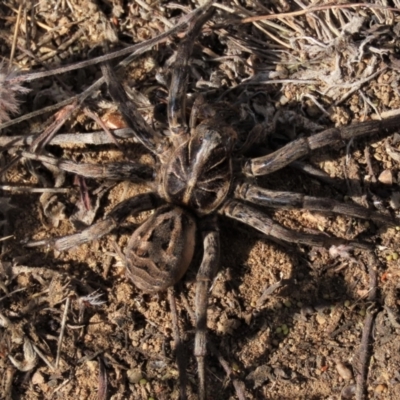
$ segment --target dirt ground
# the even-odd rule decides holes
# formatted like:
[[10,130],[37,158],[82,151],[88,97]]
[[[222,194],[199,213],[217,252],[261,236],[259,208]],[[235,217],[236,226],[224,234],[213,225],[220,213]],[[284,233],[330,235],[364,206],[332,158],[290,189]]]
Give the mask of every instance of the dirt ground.
[[[135,228],[149,216],[149,212],[130,218],[108,236],[64,252],[45,247],[25,247],[25,243],[74,233],[99,220],[121,201],[149,190],[145,184],[82,178],[18,156],[28,146],[13,143],[21,136],[39,135],[69,111],[65,106],[13,124],[0,125],[2,179],[1,188],[2,234],[0,268],[0,399],[179,399],[180,384],[168,294],[143,295],[125,276],[124,265],[114,244],[123,249]],[[271,240],[252,228],[219,215],[221,246],[220,267],[210,293],[208,313],[209,351],[206,361],[208,399],[400,399],[399,239],[400,228],[340,215],[327,215],[306,210],[262,209],[287,229],[370,243],[372,252],[344,246],[321,248]],[[399,71],[400,13],[376,2],[367,7],[322,8],[305,12],[301,3],[228,1],[217,3],[216,12],[194,48],[188,83],[188,111],[196,94],[203,93],[212,110],[230,104],[237,113],[231,123],[237,131],[240,145],[249,148],[235,157],[263,155],[301,137],[311,136],[325,129],[400,114]],[[8,65],[16,25],[18,29],[13,63],[21,73],[50,69],[88,59],[147,40],[170,29],[199,4],[160,1],[86,0],[28,3],[18,13],[18,2],[10,0],[0,5],[0,43],[4,69]],[[354,203],[393,217],[399,216],[400,138],[382,133],[370,135],[323,149],[302,160],[304,166],[326,173],[320,178],[292,166],[250,181],[262,187]],[[63,121],[55,137],[68,137],[69,143],[46,145],[41,154],[97,165],[130,160],[155,165],[145,149],[131,137],[109,144],[79,144],[77,138],[85,133],[126,127],[104,86]],[[132,60],[118,75],[147,122],[161,132],[167,132],[166,112],[168,71],[185,29]],[[16,118],[76,96],[102,76],[98,64],[23,83],[31,92],[20,96],[20,111],[11,117]],[[184,355],[187,398],[197,399],[198,380],[195,356],[193,318],[196,274],[202,255],[201,240],[198,236],[194,262],[174,291]],[[280,18],[245,22],[247,17],[282,14]],[[46,188],[47,193],[30,192],[23,188]]]

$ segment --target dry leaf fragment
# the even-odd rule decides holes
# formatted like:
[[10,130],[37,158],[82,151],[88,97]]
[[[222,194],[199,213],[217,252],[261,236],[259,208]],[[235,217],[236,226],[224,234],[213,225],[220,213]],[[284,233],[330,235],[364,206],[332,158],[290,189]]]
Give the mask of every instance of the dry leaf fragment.
[[20,361],[16,360],[13,356],[10,355],[8,356],[12,364],[20,371],[25,372],[29,371],[35,367],[37,362],[37,356],[35,351],[30,340],[29,339],[25,337],[24,340],[23,350],[24,354],[24,361]]

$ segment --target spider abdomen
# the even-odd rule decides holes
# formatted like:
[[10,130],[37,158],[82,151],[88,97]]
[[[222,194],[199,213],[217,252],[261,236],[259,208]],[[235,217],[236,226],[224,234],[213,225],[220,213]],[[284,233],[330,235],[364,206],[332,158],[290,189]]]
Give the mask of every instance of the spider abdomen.
[[177,206],[166,205],[158,209],[134,232],[129,241],[125,251],[127,274],[138,288],[147,292],[155,292],[164,290],[178,282],[186,271],[192,259],[195,246],[195,238],[196,224],[194,218],[185,210]]

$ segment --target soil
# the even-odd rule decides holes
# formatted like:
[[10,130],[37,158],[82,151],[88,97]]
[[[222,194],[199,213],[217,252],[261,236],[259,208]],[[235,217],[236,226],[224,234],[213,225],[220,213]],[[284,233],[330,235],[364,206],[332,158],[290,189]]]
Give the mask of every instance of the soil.
[[[307,210],[267,209],[274,221],[293,230],[371,243],[372,252],[350,247],[318,248],[270,239],[252,228],[219,215],[221,242],[221,263],[210,292],[208,315],[208,340],[211,344],[206,361],[207,399],[348,399],[400,399],[399,245],[400,228],[340,215],[326,215]],[[0,269],[0,398],[13,399],[178,399],[180,390],[173,326],[167,293],[143,294],[125,277],[124,264],[115,245],[123,250],[134,229],[151,213],[131,217],[108,236],[60,253],[50,247],[24,247],[27,242],[69,235],[99,220],[123,200],[149,190],[144,184],[78,178],[24,159],[7,169],[2,184],[23,187],[69,189],[61,193],[2,192],[3,236]],[[241,26],[238,17],[227,11],[239,5],[228,0],[204,31],[194,50],[188,89],[188,110],[193,102],[193,93],[205,94],[211,110],[221,107],[220,96],[238,112],[234,124],[241,143],[254,141],[245,154],[255,158],[300,137],[311,136],[329,127],[361,122],[400,109],[396,31],[400,22],[398,12],[384,18],[368,9],[353,9],[351,13],[368,18],[374,27],[344,36],[338,11],[288,17],[274,33],[288,41],[286,30],[297,24],[305,33],[319,40],[315,15],[322,19],[321,26],[333,15],[342,47],[342,59],[319,59],[321,71],[333,71],[338,60],[343,79],[337,93],[324,92],[323,83],[298,84],[300,79],[309,79],[299,59],[317,71],[311,47],[283,47],[264,33],[251,24]],[[149,39],[167,30],[194,5],[167,3],[73,0],[51,4],[43,2],[23,16],[13,63],[26,73],[95,57],[93,53],[107,41],[111,48],[120,48]],[[289,167],[251,182],[263,187],[356,203],[382,213],[398,216],[400,163],[393,154],[400,150],[395,137],[390,140],[392,151],[389,155],[386,132],[316,151],[303,162],[325,172],[329,183]],[[147,122],[163,132],[167,131],[165,108],[168,92],[164,84],[172,57],[184,35],[185,30],[137,58],[120,76]],[[197,399],[198,381],[196,360],[193,354],[195,328],[193,324],[196,273],[203,253],[199,234],[193,264],[174,290],[184,357],[187,398]],[[99,65],[24,84],[32,91],[21,98],[20,116],[80,93],[102,75]],[[104,164],[108,162],[133,160],[154,165],[144,148],[132,138],[107,145],[47,145],[42,153],[82,163]],[[126,126],[103,86],[85,104],[110,128]],[[3,129],[3,137],[41,133],[55,119],[63,116],[52,111]],[[0,6],[2,55],[9,58],[18,5],[12,1]],[[80,106],[62,126],[59,133],[84,133],[102,129]],[[243,2],[240,9],[258,15],[299,10],[281,1],[269,7]],[[355,64],[349,63],[355,42],[359,46],[367,34],[375,35]],[[381,72],[350,94],[347,84],[364,78],[369,65]],[[6,166],[23,146],[2,148],[2,167]],[[368,321],[372,322],[372,334],[364,337]],[[367,368],[367,382],[360,384],[363,368]],[[376,286],[376,299],[370,296]],[[28,48],[34,58],[22,50]]]

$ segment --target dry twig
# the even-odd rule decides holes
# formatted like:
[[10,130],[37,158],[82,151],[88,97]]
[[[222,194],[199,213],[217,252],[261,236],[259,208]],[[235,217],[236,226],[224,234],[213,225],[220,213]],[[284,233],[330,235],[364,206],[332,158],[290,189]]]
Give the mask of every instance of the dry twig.
[[174,342],[179,373],[180,397],[181,400],[185,400],[187,398],[186,389],[187,385],[186,362],[185,354],[183,344],[180,338],[178,316],[173,286],[168,289],[168,298],[171,310],[172,322],[173,326],[174,338]]
[[357,376],[356,381],[357,385],[356,390],[356,400],[365,400],[366,396],[367,384],[368,368],[370,356],[370,348],[371,344],[370,342],[373,323],[376,313],[374,308],[377,299],[376,295],[377,289],[377,275],[376,270],[378,263],[376,256],[372,253],[369,253],[367,269],[369,273],[369,286],[368,301],[372,304],[369,308],[365,319],[360,348],[357,356],[356,363]]
[[66,301],[62,320],[61,324],[60,333],[57,346],[57,352],[55,364],[55,368],[58,369],[59,367],[59,360],[60,362],[62,344],[64,336],[66,324],[67,317],[71,300],[70,297],[67,297]]

